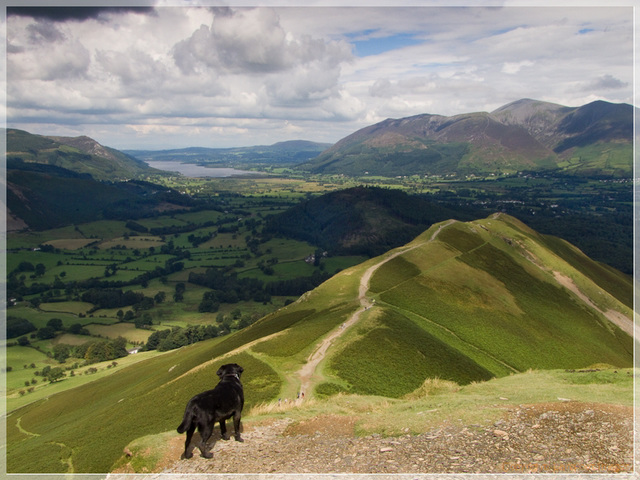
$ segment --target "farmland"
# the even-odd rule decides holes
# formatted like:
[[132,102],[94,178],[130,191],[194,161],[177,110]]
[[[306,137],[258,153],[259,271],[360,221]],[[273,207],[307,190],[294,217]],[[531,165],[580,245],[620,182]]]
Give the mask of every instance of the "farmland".
[[[16,406],[37,400],[45,390],[72,388],[82,379],[81,369],[87,362],[78,346],[123,338],[129,351],[144,346],[154,332],[182,329],[187,333],[198,327],[210,326],[206,338],[223,336],[242,328],[294,300],[303,292],[336,272],[361,262],[362,256],[327,257],[315,263],[308,260],[318,251],[317,246],[291,239],[261,235],[265,217],[285,210],[307,195],[323,191],[324,187],[299,180],[230,180],[226,190],[217,182],[215,194],[209,193],[216,200],[217,208],[167,212],[136,220],[101,220],[48,230],[16,232],[9,235],[7,260],[9,308],[10,327],[7,343],[7,372],[9,403]],[[41,374],[44,367],[64,369],[65,381],[48,383],[49,379]],[[257,286],[256,294],[249,298],[241,294],[248,281]],[[192,184],[203,180],[180,178],[181,188],[197,190]],[[207,274],[216,278],[216,287],[197,282]],[[205,293],[215,291],[216,298],[205,303]],[[116,371],[98,365],[97,369],[105,375]],[[268,285],[280,285],[276,294],[268,293]],[[177,187],[178,180],[159,177]],[[295,288],[295,284],[302,281],[309,287]],[[66,348],[69,355],[55,356]],[[231,193],[239,187],[244,194]],[[73,372],[74,382],[67,381]]]

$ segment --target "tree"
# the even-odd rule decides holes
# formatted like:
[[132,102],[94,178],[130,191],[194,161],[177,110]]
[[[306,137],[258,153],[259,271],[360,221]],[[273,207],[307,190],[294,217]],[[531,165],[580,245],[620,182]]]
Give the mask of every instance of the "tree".
[[35,275],[38,276],[42,276],[45,274],[46,270],[46,268],[44,264],[40,263],[35,266]]
[[220,306],[220,302],[218,300],[217,295],[215,291],[209,291],[204,293],[201,303],[199,304],[198,311],[202,313],[208,312],[213,313],[218,311]]
[[136,317],[134,321],[135,328],[143,329],[144,328],[148,327],[153,324],[153,322],[151,316],[147,313],[146,313],[140,317]]
[[63,330],[63,323],[61,319],[55,318],[51,318],[47,323],[47,327],[52,327],[55,331],[59,331]]
[[104,340],[100,340],[91,344],[87,350],[84,358],[90,363],[94,363],[108,360],[113,358],[113,349],[108,341]]
[[16,271],[21,272],[31,271],[35,271],[35,268],[33,264],[29,262],[25,261],[21,262],[20,263],[16,269]]
[[165,329],[166,330],[156,331],[150,335],[144,348],[145,351],[154,350],[158,348],[159,343],[171,333],[171,330]]
[[70,333],[78,335],[90,335],[90,333],[82,324],[78,323],[71,325],[68,330],[69,332]]
[[55,338],[56,334],[56,330],[51,327],[47,326],[47,327],[40,328],[36,334],[37,338],[41,339],[42,340],[51,339]]
[[65,344],[56,344],[53,349],[53,355],[54,359],[60,363],[64,363],[70,356],[71,350],[70,346]]
[[6,334],[7,338],[13,338],[25,335],[37,329],[31,322],[25,319],[17,317],[8,316],[6,326]]
[[56,367],[51,369],[50,368],[45,376],[45,379],[52,383],[56,382],[65,377],[64,370],[60,367]]

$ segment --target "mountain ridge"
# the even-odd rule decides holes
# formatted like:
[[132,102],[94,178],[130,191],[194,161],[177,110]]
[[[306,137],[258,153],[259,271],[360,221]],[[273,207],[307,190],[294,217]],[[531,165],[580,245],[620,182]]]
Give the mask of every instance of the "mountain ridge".
[[192,147],[175,149],[155,150],[123,150],[127,154],[148,161],[181,161],[187,163],[197,163],[203,165],[237,166],[267,166],[288,165],[301,163],[315,157],[328,148],[330,144],[314,142],[305,140],[291,140],[279,142],[269,145],[260,145],[244,147],[219,148],[199,147]]
[[43,164],[59,167],[82,174],[88,174],[97,180],[110,181],[127,180],[154,173],[159,174],[163,172],[151,168],[147,164],[120,151],[104,146],[87,136],[71,137],[62,137],[38,135],[21,130],[9,128],[7,132],[6,145],[6,155],[8,161]]
[[[512,173],[523,170],[563,170],[580,174],[627,175],[632,171],[631,146],[632,142],[633,108],[629,105],[596,101],[580,107],[570,107],[529,99],[521,99],[490,112],[476,112],[448,117],[434,114],[423,114],[397,119],[387,119],[359,130],[345,137],[314,159],[298,167],[316,173],[340,173],[354,175],[419,175],[474,174],[478,175]],[[615,168],[607,165],[613,159],[617,160]]]

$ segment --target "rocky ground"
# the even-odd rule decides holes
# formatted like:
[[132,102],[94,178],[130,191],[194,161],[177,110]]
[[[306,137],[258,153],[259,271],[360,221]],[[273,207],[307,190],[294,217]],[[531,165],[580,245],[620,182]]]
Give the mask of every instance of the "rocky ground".
[[448,423],[424,434],[387,438],[377,435],[354,437],[355,418],[324,416],[297,423],[285,418],[246,427],[243,443],[215,439],[213,460],[197,457],[198,449],[191,460],[179,460],[185,437],[176,435],[164,461],[159,467],[163,477],[169,474],[254,473],[367,473],[384,474],[413,473],[549,473],[562,474],[623,473],[633,471],[633,409],[629,407],[575,402],[560,402],[544,404],[513,406],[503,418],[492,425],[459,425]]

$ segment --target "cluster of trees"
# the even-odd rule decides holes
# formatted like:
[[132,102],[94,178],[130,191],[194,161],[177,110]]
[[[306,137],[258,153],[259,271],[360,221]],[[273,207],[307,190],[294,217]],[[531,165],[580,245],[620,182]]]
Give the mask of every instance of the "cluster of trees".
[[220,328],[215,325],[197,325],[184,328],[179,327],[152,332],[142,350],[147,351],[153,350],[164,351],[170,350],[219,336],[222,332]]
[[81,298],[83,302],[87,302],[95,305],[95,309],[101,309],[120,308],[133,305],[142,302],[145,298],[142,293],[136,292],[130,290],[125,292],[121,289],[104,289],[92,288],[82,294]]
[[102,362],[124,357],[128,355],[126,348],[126,339],[122,337],[114,339],[103,339],[86,342],[81,345],[73,346],[65,344],[56,344],[53,349],[53,357],[62,364],[70,357],[75,358],[84,359],[87,364]]
[[[227,268],[208,268],[205,273],[190,273],[189,282],[209,288],[212,290],[204,293],[199,307],[199,312],[217,312],[222,302],[231,304],[251,300],[266,303],[270,302],[272,296],[298,296],[316,287],[330,278],[330,274],[321,270],[317,270],[310,276],[284,280],[280,280],[266,283],[254,278],[238,278],[236,273]],[[260,267],[268,270],[274,262],[268,262]]]
[[7,319],[7,338],[18,338],[18,344],[25,346],[30,344],[27,335],[31,334],[32,338],[45,339],[54,339],[58,332],[65,331],[75,334],[82,335],[89,335],[88,330],[79,323],[72,325],[65,329],[62,320],[57,318],[52,318],[47,322],[46,326],[39,329],[34,326],[29,320],[18,317],[9,316]]
[[200,312],[216,312],[220,303],[228,303],[233,304],[242,301],[270,302],[271,296],[265,292],[263,281],[253,278],[238,278],[236,273],[224,268],[208,268],[205,273],[190,273],[188,282],[207,287],[213,291],[204,293],[203,301],[200,306]]

